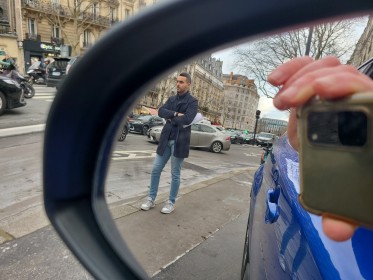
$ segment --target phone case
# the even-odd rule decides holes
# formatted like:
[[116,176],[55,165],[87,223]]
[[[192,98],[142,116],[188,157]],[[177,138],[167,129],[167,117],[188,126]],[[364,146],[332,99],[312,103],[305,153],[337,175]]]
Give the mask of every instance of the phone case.
[[[300,192],[299,199],[301,204],[307,211],[319,215],[326,213],[346,220],[373,227],[373,155],[372,132],[373,92],[356,94],[350,97],[336,101],[329,101],[314,99],[298,111],[298,135],[300,142],[299,158],[300,166]],[[335,126],[323,120],[316,122],[310,117],[328,115],[342,116],[346,111],[348,116],[355,116],[356,112],[360,117],[363,113],[366,117],[366,142],[357,146],[345,146],[329,140],[336,135],[342,139],[339,135],[346,125],[338,120],[338,132],[335,132]],[[326,136],[321,141],[320,136],[325,130]],[[354,122],[356,118],[352,118],[345,123]],[[317,133],[312,134],[313,128]]]

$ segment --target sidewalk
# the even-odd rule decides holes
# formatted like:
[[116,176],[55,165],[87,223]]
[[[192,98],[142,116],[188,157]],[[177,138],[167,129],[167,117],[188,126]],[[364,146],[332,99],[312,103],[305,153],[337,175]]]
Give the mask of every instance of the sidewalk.
[[[247,213],[249,209],[250,192],[252,179],[256,168],[246,168],[220,175],[214,178],[180,189],[174,212],[168,215],[159,213],[164,201],[168,199],[168,193],[159,196],[156,201],[156,207],[148,211],[139,210],[146,193],[130,200],[116,203],[109,206],[116,224],[126,243],[149,275],[154,276],[167,267],[208,239],[213,238],[218,231]],[[49,222],[45,219],[44,223],[40,223],[40,230],[24,236],[16,240],[10,241],[0,246],[0,262],[2,271],[0,275],[7,275],[8,279],[27,279],[18,276],[32,275],[37,279],[64,279],[74,271],[74,279],[88,279],[86,271],[77,262],[69,263],[65,262],[67,257],[61,258],[67,251],[65,245],[61,244],[58,238],[45,236],[45,234],[55,235],[54,231],[48,230]],[[242,234],[231,236],[232,240],[241,242]],[[14,219],[13,226],[17,227],[26,221]],[[58,267],[58,278],[55,270],[44,264],[53,263],[53,267]],[[27,256],[23,253],[29,250],[38,252]],[[45,239],[52,240],[50,245],[45,246]],[[242,229],[243,233],[245,230],[246,224],[242,223]],[[35,271],[35,262],[40,264]],[[34,219],[28,218],[30,222],[36,223]],[[33,241],[27,242],[27,238]]]
[[[142,199],[122,206],[111,206],[114,218],[120,232],[131,250],[150,276],[155,275],[183,256],[191,250],[209,238],[213,238],[214,234],[226,225],[235,220],[243,214],[248,215],[251,185],[254,173],[257,168],[246,168],[221,175],[209,180],[181,189],[179,193],[179,197],[175,205],[175,210],[171,215],[160,214],[164,202],[169,198],[167,193],[156,199],[156,207],[148,211],[139,210]],[[118,215],[118,211],[122,211],[122,215]],[[242,232],[246,225],[242,224]]]

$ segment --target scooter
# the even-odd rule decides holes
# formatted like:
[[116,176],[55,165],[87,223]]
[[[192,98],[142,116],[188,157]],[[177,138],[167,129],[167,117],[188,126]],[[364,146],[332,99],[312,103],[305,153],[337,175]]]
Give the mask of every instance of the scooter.
[[29,84],[32,85],[35,83],[36,84],[46,84],[46,69],[40,67],[41,63],[40,61],[37,61],[30,66],[27,71],[28,79]]
[[6,70],[8,69],[1,68],[0,70],[0,74],[10,78],[18,82],[19,83],[22,90],[25,98],[32,98],[35,94],[35,90],[32,85],[29,84],[28,79],[27,79],[23,76],[16,70],[15,69],[11,70]]
[[272,143],[267,143],[263,149],[264,151],[261,156],[261,159],[260,164],[266,163],[265,162],[270,154],[271,154],[273,147],[272,148]]

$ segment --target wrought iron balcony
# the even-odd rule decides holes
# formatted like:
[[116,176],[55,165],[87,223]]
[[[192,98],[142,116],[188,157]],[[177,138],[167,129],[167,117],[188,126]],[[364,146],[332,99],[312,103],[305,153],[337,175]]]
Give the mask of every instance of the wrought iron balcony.
[[29,40],[34,40],[41,41],[41,35],[29,33],[26,33],[25,36],[26,39]]
[[[67,6],[58,4],[57,3],[53,3],[49,0],[22,0],[22,8],[32,12],[40,12],[51,15],[55,15],[66,18],[72,19],[77,17],[79,21],[90,23],[106,27],[108,27],[112,24],[109,16],[96,15],[90,12],[81,12],[78,16],[73,14],[73,10]],[[117,0],[112,0],[113,4],[117,3]]]
[[58,46],[61,45],[65,44],[64,43],[64,40],[62,38],[52,37],[51,38],[51,43]]

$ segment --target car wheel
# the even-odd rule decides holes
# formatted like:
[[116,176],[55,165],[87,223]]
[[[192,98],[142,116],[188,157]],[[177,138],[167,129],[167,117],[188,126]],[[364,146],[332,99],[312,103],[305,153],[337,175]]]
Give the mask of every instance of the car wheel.
[[122,142],[125,140],[127,133],[128,135],[128,130],[127,125],[124,125],[119,138],[118,141]]
[[0,93],[0,114],[1,116],[4,112],[6,108],[6,99],[5,95],[1,92]]
[[242,261],[241,272],[241,279],[245,280],[250,278],[249,275],[249,262],[250,264],[249,257],[249,231],[250,213],[249,215],[247,225],[247,227],[245,235],[245,239],[243,255]]
[[35,90],[30,84],[26,83],[23,84],[24,97],[27,98],[32,98],[35,94]]
[[215,153],[220,153],[222,149],[222,145],[221,143],[216,141],[217,142],[213,142],[211,146],[210,150]]
[[143,129],[143,135],[147,135],[147,130],[148,132],[149,128],[148,126],[144,126]]

